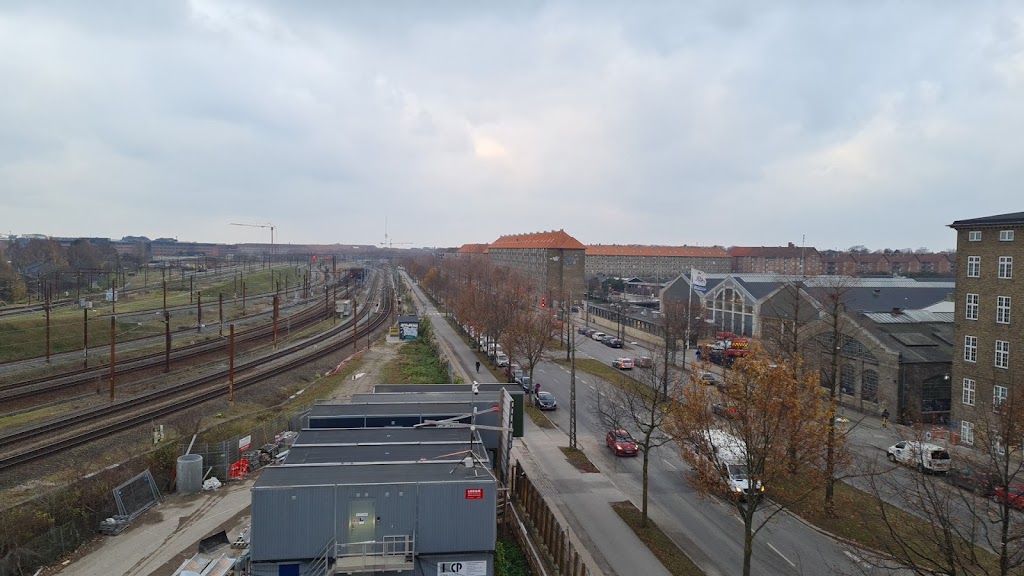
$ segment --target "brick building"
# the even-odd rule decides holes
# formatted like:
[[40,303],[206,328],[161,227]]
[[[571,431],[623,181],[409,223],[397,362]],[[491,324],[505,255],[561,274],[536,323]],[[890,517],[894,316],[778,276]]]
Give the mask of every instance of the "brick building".
[[822,257],[814,247],[801,247],[789,242],[788,246],[782,247],[729,247],[728,253],[732,258],[732,273],[744,273],[802,275],[822,275]]
[[731,257],[725,249],[720,247],[664,246],[619,245],[591,245],[586,247],[586,277],[605,276],[629,278],[634,277],[650,282],[667,282],[693,267],[710,273],[731,271]]
[[532,282],[547,306],[556,306],[563,299],[575,301],[582,300],[586,289],[584,276],[586,255],[586,246],[562,230],[548,232],[502,236],[487,247],[487,253],[493,263],[520,271]]
[[[1020,392],[1021,376],[1024,372],[1024,332],[1019,328],[1024,313],[1018,313],[1014,325],[1012,314],[1015,304],[1018,309],[1024,301],[1024,284],[1016,284],[1013,274],[1013,263],[1015,255],[1019,263],[1024,256],[1024,212],[955,221],[949,226],[957,232],[955,348],[953,363],[953,396],[952,417],[964,444],[974,444],[976,430],[993,420],[993,406]],[[1022,231],[1022,242],[1015,241],[1016,231]]]

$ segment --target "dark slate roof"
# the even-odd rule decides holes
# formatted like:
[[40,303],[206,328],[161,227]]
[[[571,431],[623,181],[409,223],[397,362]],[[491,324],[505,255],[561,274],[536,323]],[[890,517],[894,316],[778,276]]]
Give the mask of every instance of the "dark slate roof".
[[[894,308],[907,309],[921,309],[945,300],[955,289],[944,286],[931,286],[926,282],[921,282],[913,286],[892,286],[880,288],[864,287],[857,286],[845,289],[844,300],[847,310],[854,312],[879,312],[890,311]],[[807,291],[820,302],[826,301],[829,288],[812,287]]]
[[[412,403],[373,403],[347,404],[316,404],[310,409],[309,418],[331,416],[373,416],[404,415],[445,416],[469,413],[471,409],[468,402],[447,402],[429,403],[416,402]],[[479,400],[476,402],[478,410],[489,408],[493,405],[493,400]]]
[[970,227],[979,227],[1009,225],[1024,225],[1024,212],[1017,212],[998,215],[969,219],[955,221],[948,226],[955,229]]
[[[468,450],[470,446],[468,430],[462,430],[465,442],[449,444],[415,445],[402,444],[390,445],[338,446],[315,446],[293,447],[289,450],[284,462],[284,466],[308,464],[326,464],[369,465],[369,463],[437,461],[456,464],[464,460],[466,455],[463,451]],[[479,443],[475,443],[471,445],[481,461],[487,462],[486,449]]]
[[[747,291],[757,300],[761,300],[772,292],[780,287],[782,283],[775,281],[752,281],[743,277],[742,275],[735,275],[734,280]],[[709,278],[708,283],[709,291],[711,288],[711,281]]]
[[446,443],[466,441],[469,437],[464,429],[431,427],[413,428],[348,428],[302,429],[292,446],[337,445],[402,444],[400,443],[417,444]]
[[412,316],[399,316],[398,321],[399,324],[410,323],[419,323],[419,318],[414,315]]
[[[374,387],[374,392],[379,393],[412,392],[423,392],[427,393],[446,392],[467,392],[471,391],[471,384],[379,384]],[[523,392],[520,386],[515,384],[501,383],[492,383],[480,382],[478,386],[481,393],[486,392],[496,392],[506,388],[513,396]]]
[[854,317],[860,325],[871,332],[891,351],[902,354],[905,363],[952,363],[954,328],[954,322],[889,323],[877,323],[861,313]]
[[[470,391],[456,391],[450,392],[446,391],[428,392],[414,391],[416,392],[394,392],[362,393],[354,394],[348,402],[352,404],[386,404],[399,403],[422,404],[436,404],[441,403],[445,404],[460,403],[468,410],[469,402],[475,399],[478,404],[485,402],[496,403],[500,400],[500,392],[482,391],[476,396]],[[509,386],[518,386],[514,383]]]
[[486,470],[471,469],[461,465],[455,466],[448,462],[438,462],[434,461],[411,464],[374,464],[355,466],[335,465],[283,467],[279,466],[269,466],[264,468],[252,489],[305,486],[364,485],[412,484],[425,482],[440,483],[470,483],[482,487],[494,485],[495,481]]

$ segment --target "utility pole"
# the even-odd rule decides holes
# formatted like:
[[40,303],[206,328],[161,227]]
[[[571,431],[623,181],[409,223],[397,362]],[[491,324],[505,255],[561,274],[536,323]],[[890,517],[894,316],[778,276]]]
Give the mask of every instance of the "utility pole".
[[577,449],[577,421],[576,417],[577,411],[576,386],[576,367],[575,356],[576,332],[572,332],[572,339],[570,369],[570,426],[569,424],[570,449]]
[[171,333],[170,313],[166,310],[164,312],[165,334],[165,366],[164,373],[169,373],[170,369],[170,357],[172,344]]
[[279,304],[279,299],[277,295],[273,295],[273,345],[275,349],[277,348],[278,332]]
[[83,307],[83,332],[84,336],[83,340],[84,350],[84,360],[83,367],[88,369],[88,309]]
[[202,318],[201,295],[201,290],[197,294],[197,332],[201,334],[202,328]]
[[352,303],[353,305],[353,320],[354,324],[353,328],[354,332],[353,331],[354,338],[353,349],[354,351],[358,349],[358,318],[357,307],[358,303],[356,299],[353,299]]
[[110,344],[110,361],[109,384],[109,397],[112,402],[115,397],[115,373],[116,333],[116,318],[112,314],[110,326],[111,331]]
[[231,324],[229,332],[229,403],[233,405],[234,399],[234,370],[235,348],[234,328],[234,324]]
[[219,336],[223,337],[223,294],[222,291],[219,295],[218,312],[218,316]]
[[46,321],[46,360],[49,364],[51,357],[51,335],[50,312],[50,299],[48,297],[44,306]]

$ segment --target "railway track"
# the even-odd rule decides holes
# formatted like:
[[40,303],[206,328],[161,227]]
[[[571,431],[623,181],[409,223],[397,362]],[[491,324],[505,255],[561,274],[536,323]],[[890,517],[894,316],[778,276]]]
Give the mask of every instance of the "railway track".
[[[214,373],[183,381],[172,387],[155,391],[109,405],[88,409],[47,422],[0,435],[0,470],[23,464],[79,446],[206,402],[224,397],[227,370],[219,370]],[[235,389],[242,389],[283,374],[304,364],[324,357],[354,344],[357,335],[344,335],[352,323],[345,323],[299,343],[284,348],[262,358],[244,363],[236,368]],[[380,307],[375,311],[368,306],[363,314],[366,319],[360,325],[371,331],[387,324],[393,308],[392,287],[388,286],[382,291]]]
[[[0,387],[0,402],[7,402],[74,388],[90,383],[109,374],[110,364],[101,364],[93,367],[78,369],[58,374],[29,379]],[[324,303],[317,302],[286,318],[292,329],[301,330],[333,314],[333,299],[328,298]],[[119,362],[115,370],[115,377],[121,376],[158,367],[166,361],[165,352],[157,352],[136,357]],[[180,347],[172,351],[171,360],[176,363],[226,349],[229,345],[226,339],[213,341],[201,342]],[[236,345],[251,342],[269,337],[273,334],[273,324],[263,324],[235,333]],[[347,292],[341,297],[348,298]]]

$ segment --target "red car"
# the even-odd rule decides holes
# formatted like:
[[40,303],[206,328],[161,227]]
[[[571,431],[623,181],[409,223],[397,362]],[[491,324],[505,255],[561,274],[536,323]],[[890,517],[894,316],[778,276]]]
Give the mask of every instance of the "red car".
[[612,449],[616,456],[638,456],[638,446],[634,439],[624,429],[610,430],[606,436],[606,443],[608,447]]
[[1007,503],[1012,507],[1018,510],[1024,510],[1024,485],[1009,486],[1008,494],[1005,487],[1000,486],[995,489],[992,495],[992,499],[998,503]]

